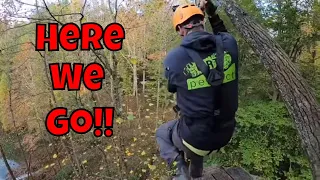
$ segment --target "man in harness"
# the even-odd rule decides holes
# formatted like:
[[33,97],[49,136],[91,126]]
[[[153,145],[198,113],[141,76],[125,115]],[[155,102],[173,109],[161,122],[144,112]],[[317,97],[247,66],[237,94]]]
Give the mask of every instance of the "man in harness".
[[175,109],[179,114],[179,118],[168,122],[160,126],[156,132],[156,139],[159,146],[160,156],[168,163],[169,167],[174,167],[175,161],[177,170],[174,179],[186,179],[202,177],[203,165],[203,157],[214,151],[218,150],[228,144],[233,134],[235,127],[235,116],[238,106],[238,50],[237,43],[233,36],[227,33],[222,21],[215,12],[216,8],[212,3],[208,2],[204,8],[209,17],[210,23],[214,32],[213,34],[205,31],[203,22],[204,18],[204,12],[199,8],[192,4],[181,5],[176,8],[173,17],[173,25],[175,30],[183,37],[181,45],[169,52],[164,62],[165,76],[168,81],[168,91],[172,93],[176,93],[177,99],[177,105]]

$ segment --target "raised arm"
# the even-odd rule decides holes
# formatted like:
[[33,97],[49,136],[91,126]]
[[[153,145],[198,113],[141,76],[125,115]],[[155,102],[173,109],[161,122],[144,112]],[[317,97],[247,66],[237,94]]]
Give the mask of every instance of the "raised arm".
[[214,5],[211,0],[200,0],[199,3],[199,7],[205,12],[208,17],[208,19],[212,28],[214,34],[216,34],[220,32],[228,32],[222,20],[216,12],[217,8],[218,7]]

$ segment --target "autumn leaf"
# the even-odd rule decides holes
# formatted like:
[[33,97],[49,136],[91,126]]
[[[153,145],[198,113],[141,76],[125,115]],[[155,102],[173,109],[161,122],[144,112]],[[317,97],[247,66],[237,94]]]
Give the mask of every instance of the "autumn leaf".
[[116,121],[116,123],[121,124],[122,124],[123,120],[122,118],[117,118]]
[[177,164],[177,162],[175,160],[173,163],[174,168]]
[[143,132],[142,131],[141,136],[146,136],[147,134]]
[[146,155],[146,152],[144,151],[143,150],[141,154],[142,156]]
[[131,60],[130,58],[130,62],[133,64],[137,64],[138,60],[137,62],[137,59],[132,58]]
[[53,157],[54,159],[57,158],[57,154],[54,154]]
[[112,145],[110,145],[106,147],[106,150],[110,150],[112,147]]
[[152,171],[156,169],[156,167],[157,166],[148,164],[149,169],[153,170]]
[[68,159],[64,159],[60,162],[65,163],[65,161]]

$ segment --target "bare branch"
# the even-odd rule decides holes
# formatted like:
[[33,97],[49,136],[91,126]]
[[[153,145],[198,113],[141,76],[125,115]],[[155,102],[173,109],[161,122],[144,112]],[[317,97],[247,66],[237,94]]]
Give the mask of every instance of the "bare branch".
[[84,18],[84,11],[87,1],[88,0],[85,0],[85,1],[82,7],[80,15],[81,14],[82,15],[80,19],[80,23],[81,23],[83,18]]
[[37,7],[40,8],[38,7],[42,8],[46,8],[43,6],[38,6],[31,4],[23,2],[19,0],[14,0],[17,2],[23,5],[34,6],[32,7]]
[[6,32],[10,30],[21,28],[32,24],[42,22],[40,21],[35,21],[33,22],[28,23],[30,24],[25,24],[18,26],[17,26],[10,28],[6,29],[0,32],[2,33]]
[[56,19],[54,15],[52,14],[45,1],[46,0],[43,0],[43,2],[45,6],[45,7],[49,14],[54,20],[55,21],[61,25],[63,25],[63,23]]

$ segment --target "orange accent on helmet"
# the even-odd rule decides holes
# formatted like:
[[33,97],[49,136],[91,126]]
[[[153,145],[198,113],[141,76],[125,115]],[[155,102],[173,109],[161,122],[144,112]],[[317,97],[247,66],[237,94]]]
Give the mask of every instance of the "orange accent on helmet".
[[181,5],[178,7],[176,9],[173,15],[173,25],[175,30],[177,30],[177,26],[183,23],[189,19],[191,17],[195,15],[201,15],[204,19],[204,14],[201,9],[196,6],[193,4],[187,4],[185,5]]

